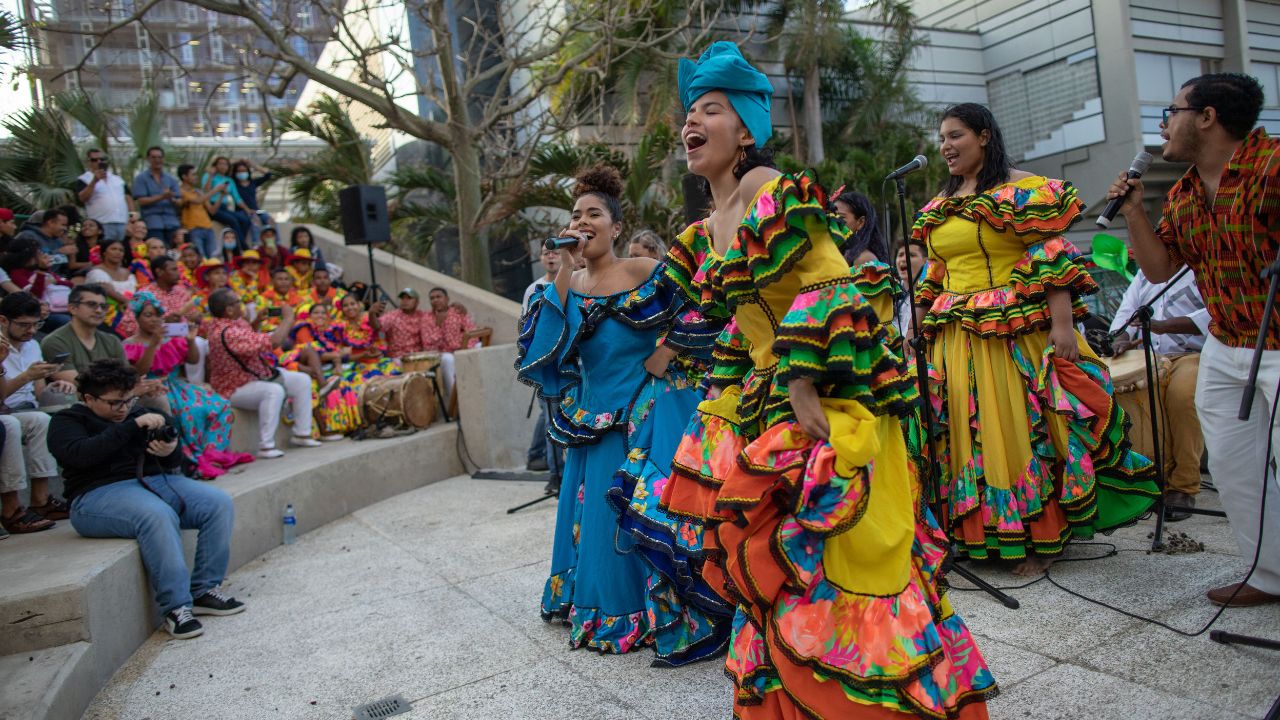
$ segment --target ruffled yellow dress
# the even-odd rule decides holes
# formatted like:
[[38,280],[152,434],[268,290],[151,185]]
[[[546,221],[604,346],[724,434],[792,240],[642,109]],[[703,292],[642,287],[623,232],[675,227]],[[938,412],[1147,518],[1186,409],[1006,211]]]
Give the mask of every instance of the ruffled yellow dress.
[[912,233],[929,247],[929,272],[917,290],[917,303],[928,307],[922,331],[929,343],[930,385],[939,431],[936,441],[945,527],[970,557],[1014,559],[1059,555],[1070,537],[1084,538],[1134,521],[1148,510],[1157,494],[1151,462],[1128,449],[1125,415],[1114,399],[1108,370],[1077,333],[1080,361],[1071,363],[1054,356],[1047,334],[1052,323],[1046,297],[1054,288],[1071,292],[1075,318],[1087,313],[1080,296],[1097,291],[1097,285],[1076,261],[1079,253],[1062,235],[1081,215],[1084,207],[1070,183],[1036,175],[971,196],[935,198],[921,210]]
[[[699,304],[703,316],[732,319],[717,342],[712,383],[725,388],[719,398],[701,403],[678,450],[659,506],[693,527],[686,550],[700,550],[707,561],[701,568],[706,584],[736,607],[726,670],[736,683],[735,718],[986,718],[985,699],[995,693],[994,681],[963,621],[953,612],[937,582],[945,539],[918,509],[918,488],[900,422],[918,398],[911,378],[833,240],[848,231],[825,215],[826,195],[809,174],[770,180],[753,200],[729,251],[718,256],[702,223],[695,223],[678,239],[667,259],[669,276]],[[803,377],[813,380],[831,429],[829,441],[815,441],[798,427],[788,398],[788,382]],[[871,282],[879,297],[890,287]]]

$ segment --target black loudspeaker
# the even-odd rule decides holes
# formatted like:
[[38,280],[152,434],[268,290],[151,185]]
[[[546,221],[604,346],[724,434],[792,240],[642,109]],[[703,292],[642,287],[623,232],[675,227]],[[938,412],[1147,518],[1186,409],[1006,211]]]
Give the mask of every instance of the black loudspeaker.
[[354,185],[339,190],[340,214],[345,245],[368,245],[388,243],[391,239],[385,186]]
[[684,216],[686,224],[691,224],[708,216],[711,211],[711,199],[705,191],[706,187],[706,182],[702,177],[691,174],[685,174],[681,181],[684,203]]

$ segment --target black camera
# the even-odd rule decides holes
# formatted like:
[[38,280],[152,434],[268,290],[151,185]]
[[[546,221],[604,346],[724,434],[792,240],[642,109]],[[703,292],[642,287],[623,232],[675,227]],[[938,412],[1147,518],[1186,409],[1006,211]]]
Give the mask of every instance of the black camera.
[[158,441],[164,443],[176,441],[179,435],[178,429],[167,424],[157,429],[152,429],[147,432],[147,443],[154,441]]

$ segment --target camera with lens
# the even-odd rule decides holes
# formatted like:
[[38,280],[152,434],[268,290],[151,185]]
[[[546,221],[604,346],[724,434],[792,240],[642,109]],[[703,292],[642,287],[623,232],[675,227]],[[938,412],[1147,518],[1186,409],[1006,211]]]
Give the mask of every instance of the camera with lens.
[[164,443],[176,441],[179,434],[177,428],[166,424],[160,428],[148,430],[147,435],[147,444],[153,441],[158,441]]

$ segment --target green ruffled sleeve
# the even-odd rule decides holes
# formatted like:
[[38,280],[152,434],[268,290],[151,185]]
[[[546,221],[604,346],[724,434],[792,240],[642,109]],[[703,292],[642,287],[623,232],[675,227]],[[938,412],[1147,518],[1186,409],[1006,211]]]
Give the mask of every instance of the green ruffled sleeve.
[[715,342],[712,353],[713,368],[707,380],[710,384],[723,387],[742,384],[743,378],[753,369],[753,361],[750,355],[751,347],[750,342],[739,329],[735,320],[730,320]]

